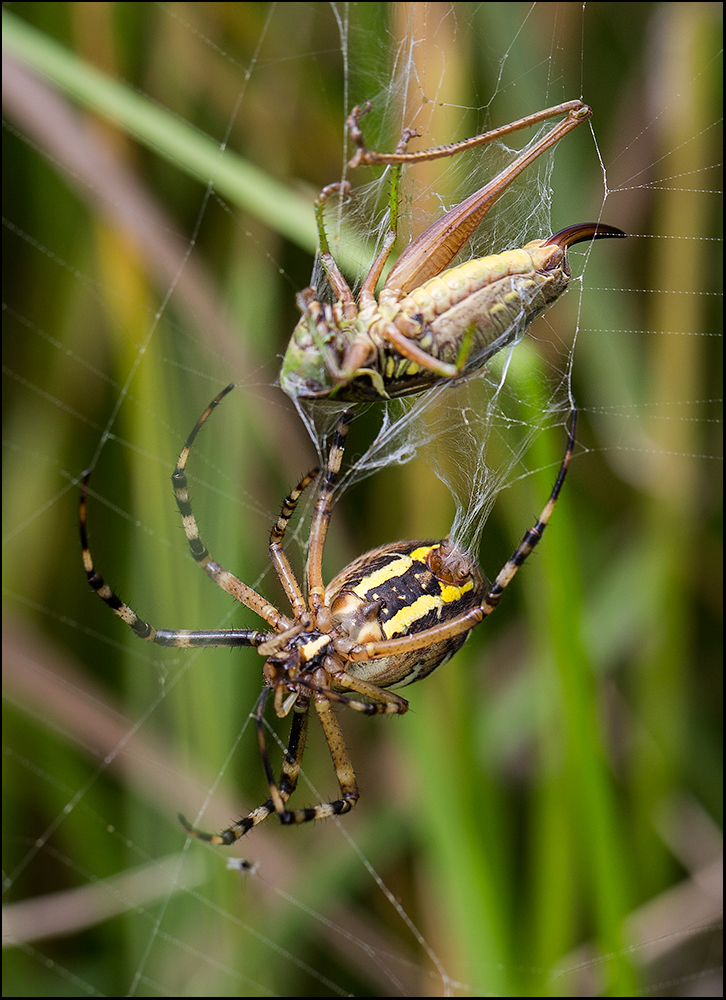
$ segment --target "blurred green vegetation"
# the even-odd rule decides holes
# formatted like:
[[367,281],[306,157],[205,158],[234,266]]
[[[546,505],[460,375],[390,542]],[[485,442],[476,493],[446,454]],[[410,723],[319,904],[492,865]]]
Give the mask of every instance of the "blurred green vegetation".
[[[602,218],[634,235],[627,243],[599,244],[588,263],[582,298],[572,290],[534,333],[546,362],[565,359],[576,327],[571,389],[581,411],[578,454],[545,541],[493,615],[449,666],[407,693],[412,709],[404,719],[364,719],[349,711],[341,719],[363,797],[343,825],[443,965],[455,995],[686,995],[693,977],[719,992],[717,862],[721,819],[721,525],[719,288],[721,75],[719,6],[707,4],[591,4],[563,4],[405,4],[19,4],[6,8],[5,50],[22,56],[5,82],[4,255],[5,901],[18,947],[6,950],[6,995],[444,995],[440,973],[334,822],[290,830],[270,822],[241,843],[238,855],[261,862],[258,877],[229,872],[224,852],[186,841],[174,815],[208,807],[201,826],[219,829],[266,796],[252,726],[239,733],[260,689],[260,662],[253,652],[158,650],[136,641],[88,590],[80,564],[76,525],[77,475],[93,461],[89,526],[98,569],[138,612],[158,626],[196,628],[253,624],[191,564],[167,479],[184,438],[211,397],[231,380],[239,387],[204,429],[190,464],[195,509],[212,555],[277,602],[282,597],[267,568],[267,537],[281,497],[317,458],[297,415],[273,382],[296,315],[294,293],[310,282],[314,196],[341,173],[345,116],[351,105],[386,89],[406,32],[418,40],[410,88],[432,103],[438,144],[581,94],[593,107],[597,149],[583,128],[555,156],[552,217],[558,227],[598,216],[604,197],[601,155],[609,187]],[[325,563],[330,575],[367,548],[395,538],[441,536],[451,522],[451,499],[423,461],[386,470],[352,490],[336,508]],[[537,471],[501,494],[483,536],[482,567],[493,576],[543,505],[565,442],[559,427],[538,439],[528,464]],[[304,765],[323,798],[334,794],[333,768],[317,731]],[[352,431],[351,458],[377,419],[371,411]]]

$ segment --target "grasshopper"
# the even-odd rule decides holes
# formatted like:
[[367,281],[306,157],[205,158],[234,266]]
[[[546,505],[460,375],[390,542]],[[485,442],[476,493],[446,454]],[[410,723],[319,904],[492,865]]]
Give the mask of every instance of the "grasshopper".
[[[314,288],[307,288],[296,298],[301,314],[284,357],[280,377],[282,388],[292,397],[353,402],[388,399],[423,391],[442,379],[454,379],[482,368],[495,353],[516,339],[566,289],[571,277],[566,249],[578,242],[626,235],[619,229],[599,223],[576,224],[521,247],[448,267],[505,189],[539,156],[591,116],[591,109],[578,99],[561,104],[461,142],[412,153],[406,151],[407,142],[418,133],[406,128],[393,154],[383,154],[366,149],[358,120],[370,107],[354,108],[347,122],[357,150],[349,165],[380,164],[392,166],[390,228],[381,250],[364,278],[357,301],[331,254],[323,221],[323,204],[332,194],[347,194],[348,183],[327,185],[315,203],[322,265],[337,301],[332,304],[321,302]],[[451,156],[560,115],[566,117],[479,190],[436,220],[401,253],[376,296],[376,288],[396,238],[400,174],[403,164]]]

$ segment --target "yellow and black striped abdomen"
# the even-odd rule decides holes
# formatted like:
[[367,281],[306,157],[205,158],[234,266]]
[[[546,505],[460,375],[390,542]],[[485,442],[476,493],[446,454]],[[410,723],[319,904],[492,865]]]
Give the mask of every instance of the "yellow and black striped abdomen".
[[[415,634],[452,619],[481,603],[486,585],[483,575],[474,561],[463,553],[450,554],[445,541],[404,541],[386,545],[367,553],[352,563],[333,580],[327,589],[327,597],[337,631],[357,644],[380,641]],[[382,687],[402,686],[427,676],[461,647],[466,637],[464,633],[419,650],[392,657],[384,657],[347,665],[348,672]]]

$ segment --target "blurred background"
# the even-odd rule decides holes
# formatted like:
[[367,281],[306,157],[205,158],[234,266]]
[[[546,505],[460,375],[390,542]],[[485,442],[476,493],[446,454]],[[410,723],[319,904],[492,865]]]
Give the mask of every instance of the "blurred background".
[[[4,5],[4,774],[5,966],[7,995],[574,995],[721,996],[721,409],[721,6],[713,4],[19,4]],[[250,714],[261,688],[260,659],[251,651],[166,651],[137,641],[86,587],[77,535],[78,474],[92,463],[88,524],[98,569],[139,614],[161,628],[257,627],[193,566],[168,481],[183,440],[210,399],[230,381],[239,386],[204,428],[189,464],[194,509],[211,554],[276,603],[283,599],[268,569],[268,532],[285,493],[318,458],[299,416],[274,382],[296,318],[295,293],[310,283],[316,238],[312,206],[321,186],[342,178],[347,158],[345,119],[353,104],[372,99],[371,142],[391,150],[404,123],[422,132],[418,148],[459,139],[578,95],[595,113],[522,189],[533,217],[550,216],[554,229],[599,217],[631,235],[570,256],[581,280],[527,338],[580,408],[577,455],[546,539],[490,618],[449,665],[406,693],[412,709],[405,718],[365,719],[346,711],[340,719],[362,791],[361,804],[345,820],[288,829],[269,821],[228,852],[185,840],[177,811],[219,830],[267,797]],[[387,468],[348,491],[336,506],[326,553],[326,579],[372,546],[403,537],[441,537],[455,511],[447,490],[420,461]],[[493,577],[541,509],[565,443],[561,424],[535,441],[527,469],[499,497],[482,536],[481,565]],[[413,230],[472,191],[451,166],[407,170],[405,217]],[[297,806],[336,795],[329,755],[314,723]],[[352,428],[349,461],[362,451],[380,415],[371,410]],[[294,530],[291,558],[303,565],[305,524]],[[227,869],[229,856],[259,864],[255,874]],[[368,167],[349,176],[354,186],[381,176]]]

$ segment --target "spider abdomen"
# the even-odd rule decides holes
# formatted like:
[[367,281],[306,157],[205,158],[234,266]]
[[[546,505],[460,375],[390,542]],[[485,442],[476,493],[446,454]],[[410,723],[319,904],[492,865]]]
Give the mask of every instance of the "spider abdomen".
[[[357,645],[403,637],[424,631],[447,621],[480,604],[486,589],[486,582],[477,564],[464,553],[455,551],[449,542],[424,540],[392,543],[370,551],[346,567],[328,586],[326,593],[336,632]],[[447,660],[462,646],[467,632],[432,644],[426,648],[347,664],[346,671],[354,676],[383,688],[406,685],[426,676]]]

